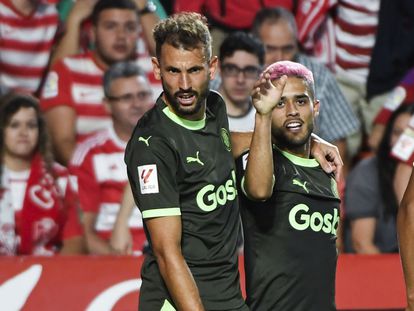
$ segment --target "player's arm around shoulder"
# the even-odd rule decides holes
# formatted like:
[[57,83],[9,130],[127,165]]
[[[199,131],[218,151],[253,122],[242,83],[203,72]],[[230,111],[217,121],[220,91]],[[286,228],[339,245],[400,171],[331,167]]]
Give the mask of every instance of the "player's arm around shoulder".
[[169,292],[178,310],[204,310],[198,290],[197,286],[181,251],[181,237],[182,231],[181,216],[168,216],[166,217],[158,217],[150,218],[145,220],[148,229],[152,244],[152,249],[158,265],[161,274],[167,286]]
[[253,105],[256,109],[255,126],[250,147],[244,180],[242,182],[242,186],[246,194],[250,199],[264,201],[270,198],[273,192],[274,180],[273,171],[273,155],[271,135],[272,119],[272,114],[273,110],[279,102],[288,77],[284,76],[272,83],[269,73],[265,73],[257,82],[252,92]]
[[248,150],[250,148],[253,132],[233,132],[233,130],[230,134],[231,138],[231,141],[233,158],[236,159],[244,152]]

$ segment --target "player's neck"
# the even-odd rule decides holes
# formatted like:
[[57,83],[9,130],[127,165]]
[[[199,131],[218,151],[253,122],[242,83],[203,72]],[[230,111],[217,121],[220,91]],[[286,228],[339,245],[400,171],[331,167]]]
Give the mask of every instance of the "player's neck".
[[299,146],[287,146],[276,143],[275,144],[280,150],[284,151],[299,157],[308,159],[311,157],[310,146],[310,141],[309,141],[303,145]]

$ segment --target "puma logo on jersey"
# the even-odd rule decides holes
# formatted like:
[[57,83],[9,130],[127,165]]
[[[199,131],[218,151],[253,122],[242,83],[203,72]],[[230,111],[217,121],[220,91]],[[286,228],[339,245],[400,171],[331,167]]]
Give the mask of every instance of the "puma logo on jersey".
[[152,136],[147,137],[149,138],[145,138],[141,136],[138,138],[138,141],[141,141],[145,143],[147,147],[148,145],[149,147],[149,140]]
[[293,185],[297,185],[304,189],[308,194],[309,192],[309,191],[306,186],[307,182],[306,180],[303,184],[300,180],[296,179],[293,179],[292,181]]
[[187,163],[191,163],[194,162],[198,163],[203,166],[204,166],[204,164],[199,158],[199,151],[196,152],[196,157],[194,157],[188,156],[186,159]]

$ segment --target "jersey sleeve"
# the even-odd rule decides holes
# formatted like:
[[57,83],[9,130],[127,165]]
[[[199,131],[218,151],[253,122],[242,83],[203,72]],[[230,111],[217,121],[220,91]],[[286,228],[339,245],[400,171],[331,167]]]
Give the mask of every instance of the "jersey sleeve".
[[[244,186],[245,180],[245,172],[247,165],[249,155],[249,151],[246,151],[236,159],[235,164],[236,162],[236,178],[238,185],[238,190],[241,191],[242,195],[250,199],[249,196],[246,191]],[[275,184],[275,176],[273,173],[272,180],[273,184],[273,188]]]
[[46,78],[45,83],[42,89],[41,96],[40,105],[43,111],[46,111],[52,108],[59,106],[69,106],[74,108],[71,92],[71,84],[70,77],[71,75],[67,67],[65,66],[63,61],[57,62],[48,73]]
[[376,116],[374,120],[374,124],[381,124],[386,125],[388,122],[392,114],[403,102],[406,96],[406,91],[403,87],[399,86],[398,86],[392,90],[389,95],[388,95],[383,107],[380,110]]
[[177,155],[175,151],[164,139],[153,137],[134,136],[132,144],[128,145],[125,159],[127,166],[128,176],[134,196],[135,201],[141,212],[143,219],[156,217],[175,216],[181,215],[181,211],[179,203],[179,193],[177,183],[177,173],[178,167]]
[[244,180],[248,157],[248,152],[244,152],[235,160],[236,170],[236,178],[238,186],[238,189],[241,190],[242,194],[247,197],[244,186]]

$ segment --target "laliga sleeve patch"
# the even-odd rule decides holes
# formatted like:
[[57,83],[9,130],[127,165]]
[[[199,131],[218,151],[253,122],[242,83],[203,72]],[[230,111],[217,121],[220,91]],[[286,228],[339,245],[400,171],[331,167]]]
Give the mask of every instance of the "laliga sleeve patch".
[[151,164],[149,165],[137,166],[138,172],[139,182],[141,193],[142,194],[144,194],[159,193],[159,189],[157,173],[157,168],[155,164]]
[[43,92],[42,94],[44,98],[49,98],[56,97],[58,94],[58,80],[59,78],[57,73],[53,71],[48,74],[43,90]]

